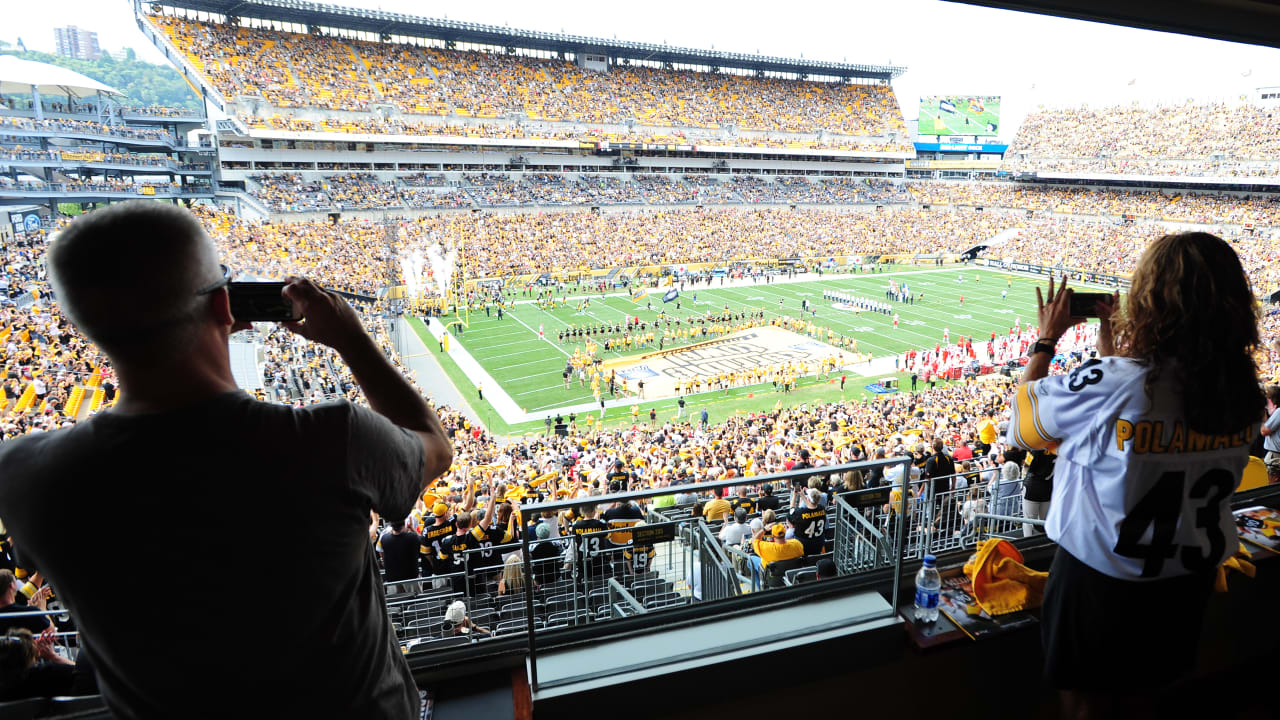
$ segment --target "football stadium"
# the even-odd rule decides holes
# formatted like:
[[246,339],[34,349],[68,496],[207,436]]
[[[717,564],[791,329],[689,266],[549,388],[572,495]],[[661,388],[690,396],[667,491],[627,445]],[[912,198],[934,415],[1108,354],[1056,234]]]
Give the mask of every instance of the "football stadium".
[[[513,28],[498,16],[489,24],[301,0],[132,0],[128,29],[160,55],[187,105],[141,104],[86,63],[48,62],[0,41],[0,336],[5,374],[0,423],[0,607],[12,623],[0,648],[0,718],[227,716],[549,718],[584,708],[663,718],[865,710],[906,715],[1078,717],[1270,714],[1258,692],[1226,690],[1266,659],[1265,604],[1280,577],[1280,408],[1280,93],[1088,104],[966,92],[964,75],[903,101],[913,64],[863,64]],[[1203,27],[1175,8],[1136,25],[1276,47],[1262,12]],[[1083,3],[1028,3],[1046,13],[1136,24]]]

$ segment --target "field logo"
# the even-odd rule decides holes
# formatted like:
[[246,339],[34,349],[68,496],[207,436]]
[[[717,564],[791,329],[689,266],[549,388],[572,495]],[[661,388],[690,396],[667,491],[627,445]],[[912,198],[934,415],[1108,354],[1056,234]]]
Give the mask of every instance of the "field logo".
[[952,316],[955,319],[972,319],[971,314],[957,314]]
[[618,375],[628,380],[645,380],[660,376],[657,372],[651,369],[646,365],[638,365],[618,372]]
[[788,347],[791,349],[803,352],[822,352],[831,348],[829,346],[823,343],[812,341],[807,341],[793,344]]
[[832,303],[832,307],[835,309],[847,311],[856,311],[859,309],[852,304],[840,302],[835,302],[837,303]]

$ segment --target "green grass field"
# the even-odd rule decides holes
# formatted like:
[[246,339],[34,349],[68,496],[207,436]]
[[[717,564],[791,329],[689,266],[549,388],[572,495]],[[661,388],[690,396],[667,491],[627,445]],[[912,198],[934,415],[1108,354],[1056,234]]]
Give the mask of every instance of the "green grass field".
[[[816,324],[857,339],[860,351],[884,357],[915,349],[931,348],[942,340],[945,327],[954,341],[963,335],[984,341],[993,332],[1006,333],[1018,318],[1024,324],[1035,322],[1035,280],[990,269],[900,267],[881,273],[789,283],[761,284],[742,287],[699,286],[694,306],[692,286],[681,295],[681,309],[677,313],[674,302],[665,306],[670,315],[685,317],[723,311],[726,303],[732,312],[752,308],[764,309],[767,318],[782,316],[798,317],[803,298],[817,306]],[[575,378],[566,391],[560,374],[576,345],[556,342],[557,331],[573,325],[622,322],[627,315],[638,315],[645,320],[655,320],[662,306],[660,293],[652,296],[653,310],[646,310],[646,301],[635,303],[628,297],[593,297],[587,314],[576,314],[573,299],[568,307],[546,312],[531,304],[517,304],[504,320],[474,312],[460,342],[521,408],[535,414],[553,413],[559,408],[593,402],[590,387],[581,387]],[[717,421],[734,412],[772,408],[781,396],[768,383],[758,386],[706,392],[689,398],[687,410],[695,413],[708,404]],[[840,310],[821,300],[824,290],[834,290],[882,301],[889,278],[907,283],[918,299],[915,305],[891,304],[900,317],[899,329],[893,329],[891,315]],[[478,401],[467,376],[428,339],[427,345],[485,421],[499,432],[541,431],[541,422],[506,426],[485,401]],[[851,377],[843,395],[836,384],[817,378],[809,378],[783,400],[787,405],[862,397],[870,380]],[[656,406],[663,421],[675,413],[675,397],[641,403],[645,419],[648,407]],[[610,408],[605,422],[629,422],[629,408]],[[547,340],[539,340],[537,330],[541,323]],[[606,360],[623,354],[601,351]],[[1000,298],[1007,288],[1008,299]]]
[[[918,123],[918,135],[965,135],[990,136],[998,134],[998,125],[1001,105],[999,98],[982,98],[984,105],[984,111],[976,113],[970,111],[969,96],[950,96],[944,97],[922,98],[919,110]],[[941,100],[952,102],[957,112],[945,112],[938,108]],[[997,132],[992,132],[986,128],[989,123],[997,125]]]

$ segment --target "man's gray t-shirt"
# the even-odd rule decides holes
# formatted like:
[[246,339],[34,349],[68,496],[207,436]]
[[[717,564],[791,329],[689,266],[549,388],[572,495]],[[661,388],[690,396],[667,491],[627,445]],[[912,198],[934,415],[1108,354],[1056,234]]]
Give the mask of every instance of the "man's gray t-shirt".
[[1280,408],[1272,412],[1264,424],[1272,433],[1264,438],[1264,450],[1272,452],[1280,452]]
[[418,713],[417,692],[385,612],[382,588],[368,531],[371,509],[387,517],[407,517],[422,486],[426,455],[419,437],[369,410],[340,401],[299,409],[260,402],[234,391],[182,410],[131,417],[108,411],[67,430],[27,436],[0,444],[0,514],[25,565],[43,572],[77,621],[108,705],[117,717],[231,716],[243,713],[402,719]]

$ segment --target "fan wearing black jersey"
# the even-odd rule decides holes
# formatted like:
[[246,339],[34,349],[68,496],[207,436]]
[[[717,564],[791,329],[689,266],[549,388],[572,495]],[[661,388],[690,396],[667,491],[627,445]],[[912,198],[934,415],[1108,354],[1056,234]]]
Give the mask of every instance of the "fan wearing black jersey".
[[630,489],[631,476],[625,469],[623,460],[619,459],[615,461],[613,469],[606,476],[606,478],[610,492],[624,492]]
[[[806,557],[825,553],[825,537],[827,525],[826,509],[821,505],[822,491],[816,488],[809,488],[801,493],[793,493],[793,508],[787,522],[794,528],[794,538],[800,541],[804,547]],[[799,504],[794,498],[796,494],[800,496]]]
[[496,575],[496,569],[503,564],[502,552],[496,548],[514,542],[519,524],[519,506],[515,502],[505,501],[498,505],[498,499],[506,496],[506,486],[498,483],[493,490],[487,507],[477,529],[479,533],[479,552],[474,554],[470,566],[479,580],[487,580]]
[[455,532],[454,518],[449,512],[449,506],[442,502],[437,502],[432,506],[433,523],[425,527],[421,534],[422,540],[421,548],[422,560],[421,576],[428,577],[438,572],[443,573],[447,571],[443,563],[439,562],[439,554],[440,542]]
[[748,495],[748,487],[744,485],[736,488],[736,496],[730,499],[730,505],[734,513],[740,508],[744,509],[746,514],[751,516],[755,511],[756,505],[756,501]]
[[592,504],[580,506],[577,512],[578,519],[572,525],[570,529],[574,538],[575,556],[579,577],[596,577],[604,575],[604,568],[607,564],[607,553],[613,547],[606,535],[598,533],[609,529],[608,524],[599,519],[599,506]]

